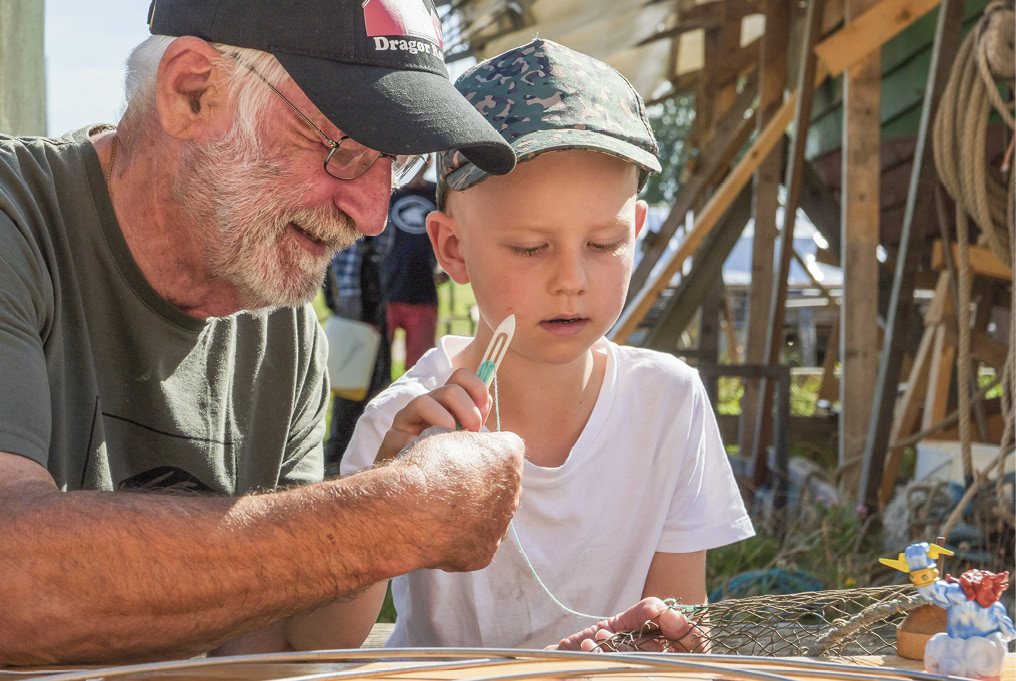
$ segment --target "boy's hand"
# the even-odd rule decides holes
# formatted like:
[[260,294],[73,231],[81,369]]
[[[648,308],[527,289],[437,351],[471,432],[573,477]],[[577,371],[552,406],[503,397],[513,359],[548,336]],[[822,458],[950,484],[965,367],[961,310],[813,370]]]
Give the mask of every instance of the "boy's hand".
[[430,426],[440,426],[453,430],[460,424],[465,431],[479,431],[488,415],[492,401],[486,387],[476,374],[464,368],[455,371],[449,378],[445,385],[426,394],[415,398],[395,415],[392,426],[386,434],[375,460],[375,464],[381,464],[395,457],[414,439]]
[[[605,642],[619,632],[639,631],[647,622],[654,621],[655,625],[647,627],[648,637],[641,637],[639,649],[644,650],[671,652],[683,652],[697,649],[700,642],[692,630],[693,626],[684,614],[667,606],[661,599],[648,597],[621,613],[561,640],[557,645],[547,647],[550,649],[601,652],[605,650],[625,650],[623,645],[614,646]],[[660,638],[684,642],[689,633],[693,634],[694,642],[684,648],[666,647]]]

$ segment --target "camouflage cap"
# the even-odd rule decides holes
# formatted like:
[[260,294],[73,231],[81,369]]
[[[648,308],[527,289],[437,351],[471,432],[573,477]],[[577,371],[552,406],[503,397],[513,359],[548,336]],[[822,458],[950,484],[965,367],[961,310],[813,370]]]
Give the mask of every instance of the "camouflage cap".
[[[457,79],[455,86],[512,146],[520,163],[549,150],[588,149],[608,154],[636,164],[641,170],[639,188],[643,186],[648,175],[660,171],[656,144],[641,98],[624,76],[607,64],[549,40],[537,39],[523,46],[512,49],[474,66]],[[437,165],[439,206],[446,187],[456,191],[465,190],[485,180],[489,175],[467,159],[460,151],[440,152]]]

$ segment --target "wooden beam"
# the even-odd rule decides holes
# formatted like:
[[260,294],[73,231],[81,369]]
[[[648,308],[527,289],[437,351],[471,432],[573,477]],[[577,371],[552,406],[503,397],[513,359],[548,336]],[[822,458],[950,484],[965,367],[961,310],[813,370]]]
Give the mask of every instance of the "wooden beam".
[[917,140],[915,148],[905,212],[897,254],[896,269],[886,318],[884,338],[873,402],[869,415],[858,490],[858,503],[874,507],[878,504],[900,376],[901,366],[909,335],[909,325],[914,309],[913,299],[916,275],[921,263],[926,224],[932,220],[931,202],[921,198],[933,192],[937,179],[932,163],[925,161],[930,149],[933,120],[958,48],[963,10],[963,0],[942,0],[937,23]]
[[[863,58],[851,61],[844,79],[842,178],[842,239],[843,303],[841,307],[841,401],[839,462],[841,467],[862,459],[865,450],[871,406],[875,398],[878,369],[878,334],[879,268],[876,254],[880,236],[881,49],[869,51]],[[857,497],[861,466],[849,466],[840,478],[845,498]],[[840,33],[847,31],[851,23],[874,4],[870,0],[846,0],[847,26]],[[851,29],[850,35],[862,35]]]
[[818,400],[831,404],[838,399],[839,391],[839,381],[835,373],[835,366],[837,362],[839,353],[839,336],[840,318],[838,314],[834,321],[824,357],[822,382],[818,392]]
[[[772,285],[779,189],[783,167],[785,143],[781,139],[759,167],[754,178],[754,223],[752,247],[751,285],[749,292],[745,352],[745,364],[764,364],[766,328],[770,314],[769,308]],[[761,71],[757,125],[760,132],[780,107],[787,84],[787,52],[793,13],[793,0],[766,0],[766,24],[760,66]],[[739,452],[755,452],[754,414],[758,411],[762,385],[756,380],[745,380],[741,404],[742,425],[739,431]]]
[[[981,276],[1008,282],[1012,280],[1013,273],[1011,268],[1007,266],[990,249],[979,247],[969,246],[969,264],[972,275]],[[947,269],[946,258],[942,240],[934,240],[932,248],[931,268],[940,271]],[[953,262],[958,260],[958,246],[952,242],[950,249]]]
[[671,211],[658,231],[649,242],[644,242],[642,257],[630,280],[628,299],[629,304],[634,296],[643,287],[651,272],[666,249],[677,229],[685,220],[686,215],[699,201],[716,177],[722,175],[750,136],[753,129],[752,119],[745,119],[745,113],[754,98],[754,90],[745,89],[717,126],[714,140],[701,152],[698,170],[680,187]]
[[923,417],[921,427],[926,429],[939,422],[946,416],[948,409],[948,401],[956,352],[955,345],[947,343],[947,333],[945,325],[936,325],[935,330],[934,343],[924,403]]
[[660,293],[679,270],[687,258],[698,248],[705,236],[716,224],[731,202],[750,179],[760,163],[782,136],[784,130],[792,118],[797,98],[796,94],[788,98],[769,124],[758,137],[752,147],[732,170],[707,203],[684,241],[666,264],[660,276],[648,286],[638,291],[620,317],[610,337],[616,342],[624,344],[658,298]]
[[[973,359],[993,368],[997,372],[1001,372],[1005,364],[1008,352],[1008,347],[1005,343],[995,340],[982,331],[971,330],[971,344],[970,349]],[[958,331],[957,320],[953,318],[946,321],[943,325],[946,329],[944,342],[948,345],[958,346]]]
[[[797,211],[800,201],[804,160],[814,92],[814,87],[810,87],[816,80],[815,44],[818,40],[822,15],[822,0],[812,0],[806,11],[804,37],[799,58],[797,89],[800,95],[795,107],[794,132],[788,152],[788,159],[784,184],[787,192],[777,268],[770,291],[769,316],[766,330],[764,355],[767,366],[781,365],[786,299]],[[755,413],[753,458],[757,465],[765,465],[765,444],[769,441],[772,430],[773,383],[767,380],[762,382],[762,393]]]
[[711,80],[718,86],[734,84],[736,80],[755,67],[759,60],[763,38],[758,38],[749,44],[726,53],[723,59],[713,71],[707,71]]
[[43,2],[27,2],[23,0],[0,2],[0,133],[11,135],[46,135],[46,106],[44,49],[44,19]]
[[679,21],[712,21],[718,24],[722,22],[725,16],[731,15],[741,17],[760,12],[761,0],[715,0],[717,1],[697,4],[693,3],[683,4],[678,11]]
[[686,73],[671,79],[671,89],[664,94],[660,96],[645,102],[646,107],[661,103],[695,88],[698,84],[702,74],[702,70]]
[[716,227],[709,235],[695,256],[695,267],[681,282],[667,303],[657,322],[646,336],[641,346],[667,352],[676,350],[676,340],[683,333],[706,298],[713,282],[722,277],[722,266],[740,237],[748,220],[751,216],[752,190],[750,184],[746,186]]
[[[922,404],[930,374],[931,353],[936,334],[936,327],[926,327],[909,372],[906,389],[897,404],[895,416],[890,433],[890,442],[899,441],[901,437],[906,437],[915,433],[920,419]],[[878,503],[883,508],[891,501],[902,460],[903,451],[900,447],[889,451],[885,461],[880,483],[880,489]]]
[[[728,203],[736,197],[743,184],[748,181],[760,163],[775,145],[792,118],[798,94],[794,92],[784,103],[778,112],[778,117],[760,133],[753,147],[730,173],[709,203],[715,203],[715,196],[722,194],[721,199]],[[649,286],[632,287],[628,304],[610,336],[613,340],[624,343],[637,326],[671,278],[695,248],[686,248],[682,245],[664,270],[660,280]],[[858,36],[856,43],[851,45],[853,52],[866,54],[881,47],[882,43],[892,37],[883,30],[869,35]],[[711,209],[706,220],[706,211],[689,236],[694,235],[694,245],[700,244],[703,234],[693,235],[700,227],[705,231],[712,227],[723,211],[724,205],[707,205],[705,209]],[[835,76],[842,72],[840,63],[836,62],[833,67],[827,67],[823,61],[816,65],[812,89],[829,76]],[[816,51],[837,36],[838,31],[817,46]],[[901,2],[913,0],[883,0],[883,2]],[[912,16],[911,22],[920,17]]]
[[832,194],[815,169],[812,163],[806,162],[802,174],[802,184],[801,207],[829,245],[828,251],[835,257],[832,265],[839,267],[840,261],[841,232],[840,227],[841,208],[839,200]]
[[636,43],[636,47],[645,45],[665,39],[672,39],[680,36],[685,33],[697,30],[717,27],[720,23],[718,19],[710,18],[705,19],[687,20],[682,20],[675,26],[656,32]]
[[847,2],[846,6],[850,19],[844,27],[816,47],[818,57],[833,76],[841,73],[870,55],[874,47],[879,47],[937,6],[940,0],[882,0],[876,4],[867,3],[859,7],[856,2]]

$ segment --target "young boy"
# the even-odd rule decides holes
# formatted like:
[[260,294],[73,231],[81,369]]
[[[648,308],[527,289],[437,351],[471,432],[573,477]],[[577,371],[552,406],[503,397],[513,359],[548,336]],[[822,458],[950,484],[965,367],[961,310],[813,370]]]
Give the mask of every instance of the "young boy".
[[[455,85],[514,147],[520,163],[508,176],[488,176],[455,151],[439,157],[439,210],[428,217],[428,231],[439,263],[457,283],[471,283],[481,317],[475,339],[445,336],[414,368],[370,404],[358,424],[342,464],[344,474],[390,457],[428,426],[504,429],[522,436],[527,448],[522,500],[510,531],[488,568],[463,575],[423,569],[393,580],[398,619],[389,646],[543,647],[592,622],[566,608],[598,617],[617,612],[646,596],[676,597],[686,604],[705,603],[705,551],[753,535],[720,440],[711,408],[697,373],[675,357],[643,349],[618,346],[603,338],[622,310],[632,266],[636,235],[643,226],[648,206],[635,198],[649,173],[659,171],[655,142],[640,98],[627,81],[608,65],[549,41],[537,40],[473,67]],[[517,327],[489,397],[475,373],[496,325],[514,313]],[[379,605],[384,584],[361,598]]]

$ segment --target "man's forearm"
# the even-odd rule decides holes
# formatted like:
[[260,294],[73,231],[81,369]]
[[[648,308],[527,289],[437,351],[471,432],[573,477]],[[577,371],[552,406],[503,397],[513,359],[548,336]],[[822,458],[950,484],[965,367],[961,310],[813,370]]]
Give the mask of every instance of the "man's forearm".
[[63,494],[42,482],[0,488],[0,605],[0,664],[133,660],[198,653],[245,632],[415,567],[410,507],[390,502],[405,471],[389,469],[281,493],[230,499],[125,493],[75,492]]

